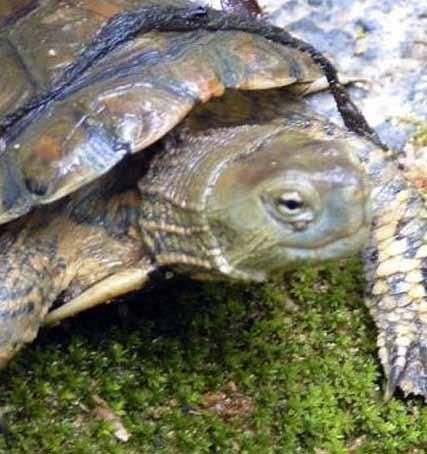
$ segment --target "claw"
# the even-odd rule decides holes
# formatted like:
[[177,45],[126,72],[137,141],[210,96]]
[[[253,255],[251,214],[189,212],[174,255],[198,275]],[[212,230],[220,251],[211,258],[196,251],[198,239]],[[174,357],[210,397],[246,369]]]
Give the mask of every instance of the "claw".
[[385,364],[385,368],[390,367],[388,374],[388,378],[384,395],[384,400],[388,401],[399,387],[406,398],[410,395],[421,396],[425,399],[427,398],[427,348],[419,341],[411,344],[406,351],[404,355],[400,354],[391,354],[391,364]]
[[404,369],[399,367],[392,367],[392,368],[389,375],[387,380],[383,398],[385,402],[388,402],[392,397],[396,391],[404,371]]

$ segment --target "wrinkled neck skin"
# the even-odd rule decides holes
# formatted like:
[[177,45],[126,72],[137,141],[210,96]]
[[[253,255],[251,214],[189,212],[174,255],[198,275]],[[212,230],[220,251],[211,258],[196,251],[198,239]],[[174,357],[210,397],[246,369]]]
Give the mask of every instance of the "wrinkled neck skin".
[[171,266],[179,271],[205,278],[225,278],[229,279],[262,281],[266,278],[263,272],[249,274],[238,270],[233,264],[212,230],[209,220],[209,197],[218,177],[229,163],[238,157],[241,150],[237,147],[230,147],[231,143],[236,143],[243,134],[251,138],[254,150],[259,144],[259,140],[263,140],[277,128],[270,125],[263,132],[261,139],[256,138],[261,134],[260,129],[246,126],[234,131],[228,131],[223,134],[219,130],[215,132],[217,144],[215,148],[199,146],[197,137],[189,137],[184,129],[177,130],[164,140],[162,149],[154,158],[148,172],[139,183],[139,189],[142,195],[142,202],[140,222],[144,243],[159,266]]
[[[278,272],[309,262],[338,258],[360,249],[367,238],[370,220],[366,204],[368,190],[358,161],[344,144],[358,139],[344,132],[342,143],[336,143],[328,125],[310,116],[295,114],[279,120],[245,124],[246,119],[242,116],[242,124],[223,125],[214,117],[194,119],[186,123],[163,141],[163,150],[155,155],[148,172],[139,183],[142,199],[140,223],[145,245],[159,266],[171,266],[190,274],[231,279],[261,281]],[[285,230],[282,237],[278,238],[277,229],[280,219],[269,218],[261,206],[264,198],[258,196],[260,191],[252,193],[252,188],[256,186],[251,179],[245,182],[245,170],[239,170],[240,162],[249,162],[253,180],[263,190],[275,185],[280,176],[293,179],[287,168],[287,160],[299,164],[296,180],[303,174],[320,188],[318,204],[327,206],[328,210],[322,210],[313,233],[300,233],[301,228]],[[210,119],[217,126],[203,127]],[[312,140],[320,136],[323,141]],[[231,170],[236,168],[242,175]],[[318,152],[316,146],[324,149]]]

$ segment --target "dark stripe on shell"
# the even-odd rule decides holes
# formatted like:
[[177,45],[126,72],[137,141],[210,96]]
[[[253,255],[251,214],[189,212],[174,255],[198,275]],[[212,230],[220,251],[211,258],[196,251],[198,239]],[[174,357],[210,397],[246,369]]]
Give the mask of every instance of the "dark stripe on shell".
[[141,8],[135,11],[120,14],[111,18],[89,46],[73,64],[65,71],[63,76],[48,92],[36,97],[16,112],[5,117],[0,123],[0,129],[8,142],[11,137],[16,136],[16,128],[23,130],[18,124],[35,109],[43,108],[59,97],[66,88],[77,81],[94,63],[124,43],[131,40],[139,34],[154,30],[161,31],[190,31],[201,29],[210,31],[229,30],[241,31],[258,34],[277,43],[297,49],[308,54],[324,73],[327,79],[338,108],[347,127],[351,130],[359,134],[370,137],[375,143],[385,148],[376,134],[350,98],[343,86],[339,83],[335,67],[320,53],[310,45],[293,37],[284,30],[264,22],[246,17],[230,15],[202,7],[177,8],[159,7]]

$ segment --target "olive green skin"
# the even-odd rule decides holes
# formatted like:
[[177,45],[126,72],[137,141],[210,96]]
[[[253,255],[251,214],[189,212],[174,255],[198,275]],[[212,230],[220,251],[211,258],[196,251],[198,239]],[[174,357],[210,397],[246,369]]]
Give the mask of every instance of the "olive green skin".
[[[75,85],[36,116],[30,116],[24,128],[4,136],[0,161],[0,276],[0,366],[4,366],[22,345],[34,339],[42,323],[56,321],[145,285],[153,271],[167,267],[196,278],[263,280],[274,273],[305,263],[344,256],[360,248],[366,240],[370,223],[370,191],[356,154],[376,148],[373,144],[313,116],[290,92],[300,92],[320,77],[319,70],[305,53],[270,43],[264,38],[246,33],[197,31],[183,34],[151,32],[138,37],[96,62]],[[123,10],[152,2],[113,0],[101,3],[85,0],[70,5],[51,0],[17,2],[12,8],[0,0],[0,60],[9,70],[1,73],[0,115],[5,115],[33,96],[48,89],[109,18]],[[60,294],[62,299],[51,309]],[[186,2],[169,2],[178,6]]]

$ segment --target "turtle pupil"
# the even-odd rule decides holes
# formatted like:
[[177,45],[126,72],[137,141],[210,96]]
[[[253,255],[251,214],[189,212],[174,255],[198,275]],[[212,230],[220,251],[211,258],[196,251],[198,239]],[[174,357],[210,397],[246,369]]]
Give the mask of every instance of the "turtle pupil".
[[296,210],[301,208],[303,204],[302,202],[294,199],[281,199],[280,202],[283,206],[290,210]]

